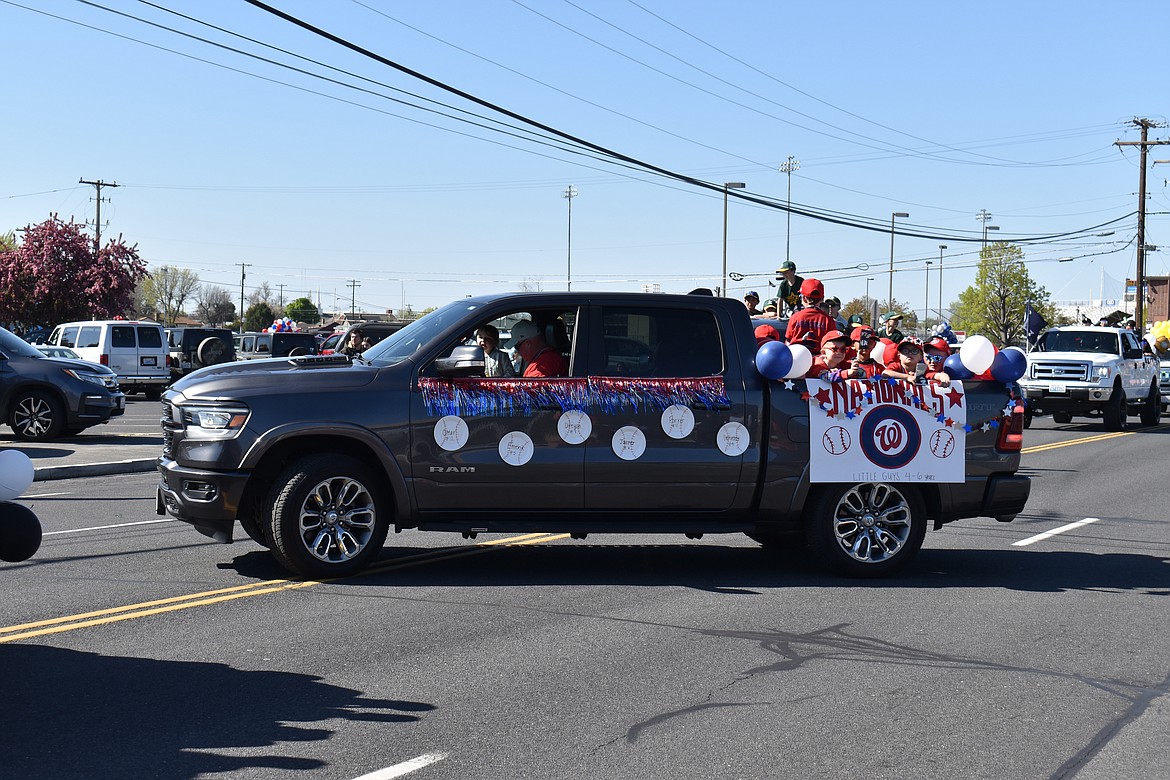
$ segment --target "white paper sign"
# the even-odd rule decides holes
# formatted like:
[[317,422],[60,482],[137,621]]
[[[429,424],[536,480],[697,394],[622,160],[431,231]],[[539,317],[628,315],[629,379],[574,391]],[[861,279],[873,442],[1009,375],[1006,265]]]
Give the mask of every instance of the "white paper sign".
[[748,429],[739,422],[730,422],[723,425],[717,435],[719,449],[727,456],[734,457],[742,455],[748,448],[750,444],[750,435]]
[[449,451],[457,451],[465,445],[469,436],[469,430],[467,424],[460,416],[449,415],[441,418],[435,425],[434,436],[436,443],[443,449]]
[[532,458],[534,449],[532,440],[528,435],[520,431],[513,431],[506,434],[501,440],[498,447],[499,455],[504,462],[514,466],[520,466],[525,464]]
[[965,426],[967,422],[967,406],[962,384],[954,381],[948,387],[930,383],[919,385],[897,380],[847,380],[833,383],[808,379],[810,426],[810,477],[812,482],[898,482],[961,483],[965,481]]
[[690,435],[694,429],[695,421],[694,414],[689,407],[679,404],[673,404],[664,410],[661,417],[662,430],[672,439],[683,439]]
[[617,456],[624,460],[635,460],[645,453],[646,445],[646,439],[644,433],[638,428],[634,426],[623,426],[614,433],[611,442],[612,449]]
[[590,435],[592,430],[591,419],[587,413],[577,410],[564,411],[558,420],[557,427],[560,438],[568,444],[575,445],[584,443]]

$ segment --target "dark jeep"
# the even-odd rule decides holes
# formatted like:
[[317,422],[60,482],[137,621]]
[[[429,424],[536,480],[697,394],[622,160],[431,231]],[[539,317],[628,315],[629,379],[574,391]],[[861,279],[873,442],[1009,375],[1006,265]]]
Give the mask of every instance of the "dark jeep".
[[311,333],[303,332],[256,332],[242,334],[239,338],[238,359],[245,360],[279,357],[293,357],[318,354],[317,338]]
[[199,368],[224,363],[233,362],[236,358],[232,332],[226,329],[212,328],[178,327],[167,329],[168,353],[167,363],[170,369],[172,382]]

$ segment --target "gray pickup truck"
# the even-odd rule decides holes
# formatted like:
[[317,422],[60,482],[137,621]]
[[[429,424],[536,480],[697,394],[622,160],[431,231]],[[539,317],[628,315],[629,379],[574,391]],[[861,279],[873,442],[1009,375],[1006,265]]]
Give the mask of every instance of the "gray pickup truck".
[[[1025,507],[1031,481],[1018,473],[1024,412],[1004,384],[986,381],[944,388],[881,380],[823,384],[816,380],[769,381],[757,369],[753,324],[739,301],[696,295],[597,293],[536,293],[466,298],[436,310],[353,359],[338,355],[248,361],[203,368],[176,382],[163,399],[164,448],[158,464],[157,508],[224,544],[232,541],[235,522],[290,570],[309,577],[343,576],[359,571],[377,557],[391,528],[457,532],[470,539],[481,533],[678,533],[694,538],[713,533],[744,533],[767,547],[809,546],[829,568],[852,576],[883,576],[902,568],[918,551],[928,525],[981,516],[1009,522]],[[475,344],[476,329],[488,323],[507,333],[523,319],[536,325],[532,344],[561,354],[569,374],[555,378],[484,378],[484,350]]]

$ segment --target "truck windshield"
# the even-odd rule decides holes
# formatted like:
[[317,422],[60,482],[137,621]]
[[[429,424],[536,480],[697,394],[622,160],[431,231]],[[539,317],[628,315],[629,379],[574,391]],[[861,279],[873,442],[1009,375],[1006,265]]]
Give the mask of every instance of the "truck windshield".
[[1077,352],[1110,354],[1114,355],[1119,354],[1119,344],[1117,335],[1113,333],[1079,331],[1051,331],[1045,335],[1044,351],[1053,352]]
[[363,358],[377,365],[392,365],[407,359],[422,346],[432,342],[436,337],[450,326],[465,317],[468,312],[478,308],[478,304],[474,304],[464,301],[457,301],[435,310],[388,336],[362,353]]

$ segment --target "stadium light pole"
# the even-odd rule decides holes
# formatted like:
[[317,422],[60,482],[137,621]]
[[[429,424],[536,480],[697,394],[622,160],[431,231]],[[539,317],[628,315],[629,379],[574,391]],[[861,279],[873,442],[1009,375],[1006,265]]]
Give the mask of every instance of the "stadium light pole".
[[786,212],[787,216],[786,237],[786,261],[790,261],[790,235],[791,213],[791,172],[800,168],[800,161],[789,155],[786,161],[779,166],[780,172],[787,174],[787,197]]
[[907,218],[911,215],[905,212],[893,212],[891,219],[890,244],[889,292],[888,305],[888,311],[893,312],[893,286],[894,264],[894,250],[895,218]]
[[940,272],[939,291],[939,303],[937,311],[941,322],[943,318],[942,310],[943,300],[943,251],[948,248],[948,246],[939,244],[939,268]]
[[728,223],[728,193],[730,189],[742,189],[746,187],[746,183],[740,182],[724,182],[723,187],[724,196],[723,223],[722,260],[722,284],[721,293],[723,297],[727,297],[727,247]]

